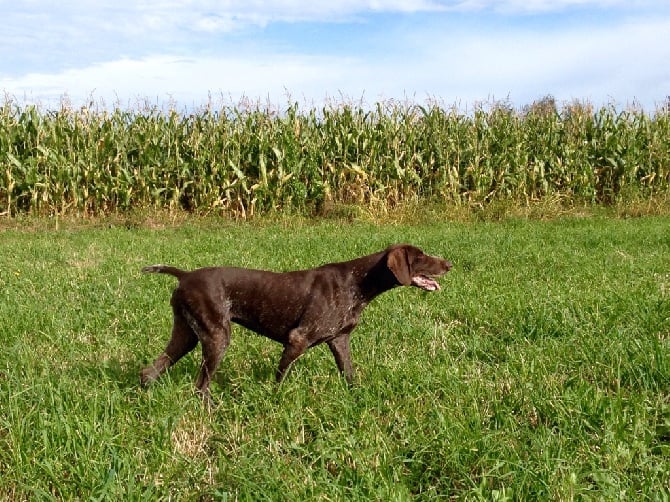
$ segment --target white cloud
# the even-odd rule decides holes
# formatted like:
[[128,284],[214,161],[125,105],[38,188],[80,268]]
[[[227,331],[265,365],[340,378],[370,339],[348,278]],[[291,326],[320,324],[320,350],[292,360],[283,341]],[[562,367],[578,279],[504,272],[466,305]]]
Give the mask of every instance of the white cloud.
[[647,108],[652,108],[670,92],[670,73],[663,61],[670,61],[670,45],[659,43],[670,31],[670,19],[638,19],[604,27],[580,26],[563,29],[510,29],[503,27],[484,33],[469,33],[465,30],[454,33],[425,32],[410,42],[413,47],[430,47],[424,59],[433,63],[433,72],[427,67],[428,75],[424,80],[433,88],[441,88],[445,94],[468,100],[474,96],[482,100],[492,95],[501,100],[509,95],[516,104],[524,104],[547,93],[555,95],[559,100],[588,99],[601,104],[611,101],[624,105],[637,99]]
[[[81,2],[66,2],[61,10],[30,10],[25,3],[10,13],[9,31],[0,36],[0,88],[20,100],[57,104],[65,93],[76,102],[85,102],[91,97],[108,103],[132,104],[133,100],[175,101],[184,106],[203,105],[209,94],[238,100],[243,96],[282,104],[289,93],[293,99],[320,102],[327,96],[363,97],[369,103],[381,98],[430,97],[465,104],[490,98],[503,99],[509,96],[513,103],[523,105],[550,92],[560,100],[590,99],[595,102],[613,100],[623,104],[638,98],[647,109],[670,93],[670,78],[664,62],[670,60],[670,45],[661,43],[670,31],[670,16],[630,15],[633,6],[670,10],[666,1],[628,2],[621,0],[472,0],[316,1],[307,3],[299,1],[263,2],[255,0],[247,2]],[[509,14],[493,18],[500,22],[474,31],[473,24],[444,26],[439,22],[415,25],[401,23],[376,43],[384,48],[382,54],[361,46],[348,53],[326,52],[294,42],[283,47],[257,38],[258,31],[237,33],[244,26],[307,20],[344,22],[373,11],[404,12],[448,10],[525,11],[559,10],[573,6],[621,7],[629,13],[622,18],[609,18],[606,26],[587,23],[563,25],[507,23]],[[188,47],[186,41],[201,36],[205,49]],[[21,30],[19,22],[41,25],[41,30]],[[220,44],[234,31],[237,45]],[[364,16],[359,21],[374,23]],[[21,46],[7,46],[21,40]]]
[[30,74],[17,79],[3,79],[0,84],[19,100],[37,101],[47,105],[58,103],[64,94],[86,99],[103,100],[108,107],[118,101],[121,106],[126,106],[136,99],[162,102],[173,100],[185,106],[199,106],[205,104],[208,94],[219,95],[237,102],[244,97],[263,100],[267,99],[276,104],[282,103],[289,93],[299,100],[323,100],[329,82],[346,86],[351,69],[359,64],[354,60],[344,57],[321,58],[296,55],[272,56],[257,55],[253,57],[205,57],[192,59],[164,56],[136,60],[124,59],[80,69],[67,70],[56,74]]

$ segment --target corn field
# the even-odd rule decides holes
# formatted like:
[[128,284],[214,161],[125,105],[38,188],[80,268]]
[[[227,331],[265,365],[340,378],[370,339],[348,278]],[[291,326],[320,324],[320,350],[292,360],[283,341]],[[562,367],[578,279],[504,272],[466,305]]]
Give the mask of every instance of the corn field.
[[149,107],[107,110],[91,105],[76,109],[63,104],[58,110],[44,111],[33,105],[21,106],[7,99],[0,109],[0,215],[59,215],[72,214],[97,215],[142,208],[232,213],[246,216],[284,209],[310,215],[320,212],[326,203],[394,205],[409,200],[462,205],[507,200],[522,204],[556,196],[606,205],[633,194],[645,197],[667,192],[670,185],[670,111],[661,108],[651,115],[638,110],[618,111],[612,106],[596,109],[576,102],[558,109],[552,98],[546,98],[518,111],[503,103],[479,106],[468,114],[434,104],[421,105],[386,102],[369,107],[339,104],[303,110],[297,103],[278,111],[258,105],[210,106],[191,114]]

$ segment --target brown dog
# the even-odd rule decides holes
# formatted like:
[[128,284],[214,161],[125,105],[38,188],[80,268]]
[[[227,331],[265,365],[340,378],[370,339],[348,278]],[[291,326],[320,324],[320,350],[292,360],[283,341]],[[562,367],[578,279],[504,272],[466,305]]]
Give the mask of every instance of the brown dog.
[[166,273],[174,276],[180,281],[171,298],[174,321],[171,338],[165,350],[152,364],[141,371],[141,384],[151,382],[201,342],[203,361],[196,387],[208,399],[210,381],[230,341],[230,320],[283,344],[284,348],[276,375],[277,381],[281,381],[292,362],[311,347],[326,342],[334,356],[338,367],[350,384],[353,378],[349,339],[363,309],[376,296],[399,285],[412,285],[428,291],[440,290],[439,284],[433,279],[448,272],[452,266],[448,260],[427,255],[413,245],[392,245],[383,251],[349,261],[324,265],[314,269],[281,273],[229,267],[202,268],[189,272],[165,265],[143,267],[144,272]]

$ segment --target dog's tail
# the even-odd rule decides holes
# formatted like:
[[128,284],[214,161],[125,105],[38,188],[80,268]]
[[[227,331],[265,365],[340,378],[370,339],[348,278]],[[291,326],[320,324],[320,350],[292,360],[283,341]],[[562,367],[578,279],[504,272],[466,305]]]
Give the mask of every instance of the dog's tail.
[[189,272],[170,266],[164,265],[160,265],[155,265],[147,266],[142,268],[142,272],[149,273],[160,273],[167,274],[171,275],[175,277],[179,280]]

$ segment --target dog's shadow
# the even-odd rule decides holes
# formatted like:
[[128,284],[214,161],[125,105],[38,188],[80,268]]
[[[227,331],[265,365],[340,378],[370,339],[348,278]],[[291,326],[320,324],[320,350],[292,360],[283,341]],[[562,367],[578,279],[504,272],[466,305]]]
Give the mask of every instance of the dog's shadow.
[[[95,387],[101,391],[105,388],[110,392],[119,392],[123,394],[135,394],[139,397],[154,386],[164,384],[178,386],[185,384],[193,386],[194,391],[202,361],[201,353],[195,352],[186,356],[157,379],[144,388],[140,382],[140,371],[151,361],[140,357],[108,357],[103,360],[83,360],[76,365],[71,376],[80,382],[82,386]],[[225,357],[214,375],[213,382],[216,386],[215,393],[237,393],[249,383],[266,384],[276,384],[275,373],[278,356],[264,354],[264,357],[253,357],[245,359]]]
[[[233,392],[248,383],[255,384],[264,384],[269,383],[276,384],[275,361],[257,359],[246,361],[240,366],[238,361],[229,365],[222,364],[217,370],[214,376],[213,381],[219,390]],[[197,376],[198,370],[193,373],[194,383]]]
[[95,382],[99,385],[105,384],[109,384],[120,390],[126,390],[140,386],[140,381],[139,376],[140,366],[137,360],[127,359],[109,358],[102,361],[82,362],[77,368],[77,372],[80,379],[84,382]]

